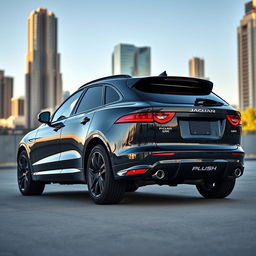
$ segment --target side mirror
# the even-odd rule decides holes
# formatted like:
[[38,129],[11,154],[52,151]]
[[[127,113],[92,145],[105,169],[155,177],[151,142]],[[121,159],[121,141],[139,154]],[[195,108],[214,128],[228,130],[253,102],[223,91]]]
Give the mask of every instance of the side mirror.
[[49,111],[43,111],[45,112],[41,112],[38,116],[38,121],[42,123],[49,124],[50,124],[50,119],[51,115]]

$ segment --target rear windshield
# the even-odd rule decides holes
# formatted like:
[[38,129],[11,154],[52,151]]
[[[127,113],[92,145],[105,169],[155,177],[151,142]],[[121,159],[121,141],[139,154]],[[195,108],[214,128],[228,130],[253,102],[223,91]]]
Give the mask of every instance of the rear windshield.
[[134,87],[134,91],[135,89],[139,95],[144,99],[150,101],[173,104],[190,104],[194,105],[196,101],[196,100],[201,99],[210,100],[218,102],[223,104],[224,105],[228,105],[228,103],[219,97],[214,93],[212,92],[209,94],[200,93],[194,94],[190,91],[188,92],[184,91],[184,92],[181,91],[177,92],[169,90],[160,90],[163,88],[159,88],[159,91],[155,86],[154,91],[150,90],[147,91],[144,86],[143,91],[138,88]]

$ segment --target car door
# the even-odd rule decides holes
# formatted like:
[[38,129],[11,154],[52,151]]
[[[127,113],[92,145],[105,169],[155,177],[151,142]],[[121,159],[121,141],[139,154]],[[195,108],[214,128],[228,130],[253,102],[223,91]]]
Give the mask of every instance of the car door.
[[77,105],[73,115],[66,119],[64,123],[65,126],[62,128],[61,137],[61,149],[60,164],[63,170],[62,171],[63,174],[67,173],[71,173],[80,172],[83,170],[83,154],[84,146],[90,125],[91,125],[95,111],[98,108],[102,106],[102,96],[103,90],[101,85],[93,86],[85,89],[84,95],[81,98],[81,99]]
[[50,125],[45,124],[38,128],[37,134],[35,139],[35,143],[33,149],[34,158],[34,162],[32,163],[33,169],[36,175],[54,174],[58,174],[62,168],[59,167],[60,151],[60,139],[61,131],[64,126],[64,122],[66,118],[70,116],[74,107],[82,93],[82,90],[77,92],[68,98],[56,111],[53,115],[51,121]]

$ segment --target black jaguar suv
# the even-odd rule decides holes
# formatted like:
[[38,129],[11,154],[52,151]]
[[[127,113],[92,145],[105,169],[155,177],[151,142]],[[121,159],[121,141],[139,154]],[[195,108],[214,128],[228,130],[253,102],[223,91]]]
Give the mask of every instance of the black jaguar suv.
[[120,75],[102,78],[88,83],[82,86],[64,102],[52,115],[48,112],[39,113],[38,119],[43,125],[29,133],[20,141],[17,158],[18,168],[17,173],[20,192],[24,195],[39,195],[43,192],[45,185],[50,183],[71,184],[87,184],[90,196],[96,204],[111,204],[120,202],[124,196],[126,192],[133,192],[142,186],[153,184],[175,186],[179,184],[192,184],[196,186],[200,194],[206,198],[224,198],[231,193],[235,185],[236,179],[242,175],[244,170],[244,152],[240,145],[241,129],[241,114],[212,91],[213,85],[210,81],[200,79],[183,77],[171,77],[163,73],[159,76],[136,78],[126,75]]

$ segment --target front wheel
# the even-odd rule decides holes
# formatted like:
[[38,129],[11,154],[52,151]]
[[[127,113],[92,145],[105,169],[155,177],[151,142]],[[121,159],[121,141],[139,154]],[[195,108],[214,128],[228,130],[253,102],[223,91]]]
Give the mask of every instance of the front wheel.
[[197,188],[197,189],[202,196],[206,198],[224,198],[230,195],[233,190],[235,185],[236,179],[229,179],[228,178],[214,182],[205,182],[202,184],[196,186]]
[[113,204],[118,203],[122,200],[125,193],[126,183],[115,180],[110,162],[109,157],[105,149],[102,145],[96,145],[92,150],[89,155],[86,168],[86,178],[88,186],[88,190],[91,198],[97,204]]
[[21,193],[21,194],[26,196],[31,195],[40,195],[44,192],[45,184],[41,182],[34,181],[32,180],[31,167],[29,159],[27,154],[25,150],[19,154],[18,159],[17,177],[18,181],[18,186]]

